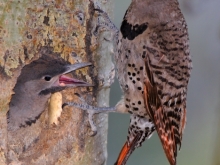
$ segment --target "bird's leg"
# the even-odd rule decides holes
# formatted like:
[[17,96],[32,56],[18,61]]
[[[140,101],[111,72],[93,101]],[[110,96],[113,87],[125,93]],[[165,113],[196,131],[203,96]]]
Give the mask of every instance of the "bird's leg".
[[92,132],[91,136],[92,136],[96,135],[97,131],[97,128],[95,124],[94,123],[93,118],[94,114],[102,113],[115,112],[116,112],[116,107],[95,107],[88,104],[87,105],[86,101],[77,93],[74,94],[77,95],[82,103],[70,102],[68,102],[64,103],[62,107],[66,106],[68,106],[66,105],[71,106],[82,109],[82,110],[86,110],[88,114],[89,119],[89,123],[91,127]]
[[[97,132],[97,128],[95,124],[94,125],[93,116],[95,114],[101,113],[118,112],[122,112],[122,113],[126,112],[125,107],[123,102],[119,102],[115,107],[95,107],[88,104],[86,102],[79,94],[75,94],[78,96],[82,103],[70,102],[65,103],[64,102],[63,107],[67,105],[69,106],[73,106],[80,109],[85,110],[88,112],[89,121],[91,128],[91,129],[93,132],[93,137]],[[102,10],[101,9],[97,3],[95,5],[95,10],[97,13],[98,14],[96,23],[96,27],[93,33],[96,37],[101,31],[109,31],[113,33],[114,39],[113,37],[113,41],[116,45],[116,41],[118,40],[118,34],[119,32],[117,28],[113,23],[108,16],[108,14]]]
[[[63,106],[67,106],[65,105],[72,106],[82,109],[82,110],[86,110],[88,114],[89,122],[91,129],[93,133],[92,135],[94,136],[97,132],[97,128],[93,120],[93,118],[94,114],[103,113],[114,112],[118,111],[116,109],[116,107],[95,107],[86,103],[86,101],[78,94],[76,94],[79,98],[81,102],[82,103],[70,102],[64,103]],[[95,5],[95,10],[97,14],[96,26],[93,33],[97,37],[99,33],[103,31],[109,31],[113,33],[114,37],[114,41],[117,40],[118,32],[118,30],[116,26],[112,23],[107,14],[107,13],[100,9],[99,5],[96,2]]]
[[83,110],[87,110],[89,111],[94,113],[92,114],[105,113],[112,112],[116,112],[116,107],[98,107],[92,106],[88,104],[87,103],[78,93],[75,93],[75,95],[79,97],[79,98],[82,103],[81,105],[81,103],[71,102],[67,102],[63,104],[63,107],[67,105],[72,106],[79,108]]

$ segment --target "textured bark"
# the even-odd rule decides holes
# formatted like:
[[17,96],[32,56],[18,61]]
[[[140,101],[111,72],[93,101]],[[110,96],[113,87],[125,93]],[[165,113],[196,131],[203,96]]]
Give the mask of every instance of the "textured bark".
[[[0,165],[9,164],[9,159],[11,164],[34,164],[38,165],[51,164],[67,164],[101,165],[105,164],[107,157],[107,115],[96,115],[95,120],[98,127],[98,131],[97,135],[93,137],[89,136],[90,132],[86,112],[75,108],[65,108],[60,117],[58,125],[49,126],[48,121],[48,113],[47,108],[36,123],[24,129],[14,132],[7,132],[7,121],[6,114],[9,109],[9,104],[17,78],[21,71],[22,67],[39,58],[39,53],[42,48],[49,49],[71,63],[82,62],[92,62],[94,66],[89,68],[82,69],[76,73],[77,77],[95,85],[93,87],[70,89],[62,91],[63,102],[68,101],[78,101],[78,98],[73,95],[75,92],[79,93],[91,104],[101,106],[107,106],[109,99],[109,87],[112,82],[114,72],[109,51],[111,44],[101,37],[102,42],[99,42],[96,37],[91,34],[94,27],[93,20],[94,12],[93,7],[93,3],[88,0],[54,0],[33,0],[27,1],[23,0],[17,1],[2,0],[0,4],[0,97]],[[103,9],[107,11],[111,8],[112,2],[101,1],[100,4]]]

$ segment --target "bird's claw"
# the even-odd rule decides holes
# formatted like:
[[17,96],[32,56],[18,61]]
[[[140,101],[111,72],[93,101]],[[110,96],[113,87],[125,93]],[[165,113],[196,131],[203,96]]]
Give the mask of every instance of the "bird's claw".
[[88,105],[86,101],[79,95],[81,94],[75,93],[73,94],[75,95],[79,98],[82,103],[82,104],[77,103],[73,102],[68,103],[68,102],[63,104],[62,107],[63,108],[68,105],[78,107],[76,108],[80,108],[87,111],[88,115],[88,118],[91,129],[91,133],[88,135],[92,136],[95,136],[97,133],[97,128],[93,120],[94,113],[95,114],[99,112],[95,110],[93,110],[89,107],[93,107],[89,105]]
[[[93,120],[94,113],[95,114],[97,113],[93,110],[88,110],[90,109],[87,110],[89,122],[91,129],[91,133],[89,135],[91,136],[95,136],[97,133],[97,128]],[[86,101],[77,93],[74,93],[74,95],[76,95],[84,105],[88,105]]]
[[103,113],[116,112],[116,107],[95,107],[88,104],[87,105],[86,101],[77,93],[74,94],[79,98],[82,103],[82,104],[74,102],[68,102],[63,104],[62,107],[62,108],[68,105],[71,106],[73,106],[79,108],[83,110],[86,110],[88,114],[89,123],[92,131],[92,133],[90,133],[90,136],[95,136],[97,133],[97,128],[93,120],[93,118],[94,114]]
[[110,31],[117,34],[118,32],[118,31],[117,27],[113,24],[108,15],[105,11],[102,10],[98,4],[96,4],[95,7],[95,9],[94,9],[97,13],[98,14],[97,19],[97,24],[95,29],[93,33],[96,37],[100,32],[101,31]]
[[89,117],[89,122],[91,129],[91,131],[89,135],[91,136],[95,136],[97,133],[97,128],[93,120],[93,115],[96,114],[92,111],[88,111],[88,116],[89,114],[88,119]]

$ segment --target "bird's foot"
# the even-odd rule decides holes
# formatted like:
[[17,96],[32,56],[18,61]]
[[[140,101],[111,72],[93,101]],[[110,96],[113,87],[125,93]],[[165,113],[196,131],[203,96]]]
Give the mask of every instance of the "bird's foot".
[[119,31],[118,29],[111,20],[106,12],[105,12],[100,8],[99,4],[95,3],[95,9],[94,9],[98,15],[97,18],[97,24],[95,29],[93,33],[96,37],[101,31],[109,31],[114,33],[114,35],[118,36]]
[[95,107],[88,104],[87,105],[86,101],[77,93],[74,94],[79,97],[79,98],[82,103],[70,102],[68,102],[64,103],[62,107],[64,107],[68,105],[69,106],[71,106],[79,108],[83,110],[86,110],[88,114],[89,122],[92,132],[90,135],[91,136],[95,136],[97,133],[97,127],[94,122],[93,119],[94,114],[102,113],[115,112],[116,110],[116,108],[114,107]]

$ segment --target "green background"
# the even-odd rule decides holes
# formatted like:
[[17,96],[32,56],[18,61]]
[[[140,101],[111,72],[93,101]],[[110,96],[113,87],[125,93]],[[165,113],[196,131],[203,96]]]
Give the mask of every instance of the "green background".
[[[219,157],[220,157],[220,130],[219,126],[220,110],[220,57],[220,0],[181,0],[180,5],[188,25],[190,40],[190,46],[193,63],[193,69],[188,89],[187,106],[187,125],[183,137],[182,148],[178,154],[177,163],[179,165],[220,165]],[[126,139],[129,122],[129,115],[123,114],[112,114],[109,115],[108,152],[108,161],[107,165],[113,165]],[[127,165],[169,165],[157,135],[155,132],[154,134],[150,139],[145,142],[141,148],[136,149],[129,159]],[[114,17],[115,24],[119,27],[125,12],[131,0],[115,0]],[[121,99],[121,92],[117,80],[111,88],[111,100],[110,105],[113,106]]]

